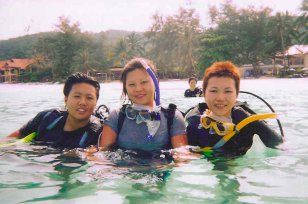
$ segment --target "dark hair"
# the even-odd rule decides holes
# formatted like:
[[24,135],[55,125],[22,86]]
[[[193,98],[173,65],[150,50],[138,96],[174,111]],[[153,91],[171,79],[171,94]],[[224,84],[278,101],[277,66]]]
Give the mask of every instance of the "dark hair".
[[196,77],[193,76],[189,78],[188,83],[190,83],[190,81],[195,80],[197,82],[198,81]]
[[203,80],[203,90],[205,91],[208,84],[209,79],[213,77],[228,77],[234,79],[235,83],[236,92],[238,95],[239,91],[240,81],[240,76],[238,68],[231,62],[229,61],[223,61],[221,62],[216,62],[206,69],[205,72]]
[[93,86],[95,88],[96,92],[97,100],[99,97],[100,85],[98,81],[97,81],[91,77],[83,73],[77,72],[68,77],[64,85],[64,87],[63,92],[65,96],[68,96],[73,86],[73,85],[81,83],[86,83]]
[[[143,67],[145,66],[149,66],[154,73],[156,73],[156,68],[153,63],[153,62],[144,58],[133,58],[133,59],[126,63],[126,64],[124,67],[124,69],[121,76],[121,79],[123,86],[122,96],[124,99],[127,95],[127,90],[125,84],[126,86],[127,77],[128,73],[129,73],[137,69],[142,69],[146,70],[147,67]],[[143,62],[145,63],[142,63]]]

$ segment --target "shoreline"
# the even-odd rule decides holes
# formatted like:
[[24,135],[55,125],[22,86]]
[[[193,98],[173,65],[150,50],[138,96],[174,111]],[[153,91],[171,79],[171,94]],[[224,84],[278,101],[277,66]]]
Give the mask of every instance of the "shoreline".
[[[252,77],[241,77],[241,80],[254,80],[263,79],[261,80],[268,79],[301,79],[308,78],[308,77],[283,77],[267,76],[262,76],[258,78]],[[64,84],[64,82],[13,82],[15,83],[2,82],[0,85],[2,84],[4,85],[11,84],[9,85],[16,84],[26,84],[31,85],[48,84],[52,84],[50,85],[57,84]],[[185,78],[181,79],[159,79],[160,82],[175,81],[188,81],[189,78]],[[108,80],[104,81],[99,81],[99,83],[108,83],[117,82],[121,83],[121,81],[119,80]],[[200,79],[197,81],[202,81],[202,79]]]

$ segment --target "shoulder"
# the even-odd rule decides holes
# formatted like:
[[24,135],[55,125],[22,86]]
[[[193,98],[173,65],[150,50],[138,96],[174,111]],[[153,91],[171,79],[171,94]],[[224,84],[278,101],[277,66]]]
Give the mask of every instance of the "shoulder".
[[183,116],[182,112],[178,110],[176,105],[172,103],[171,103],[167,106],[169,107],[166,107],[162,106],[160,112],[161,112],[167,117],[179,117],[183,118]]
[[237,119],[242,120],[240,119],[246,118],[250,116],[250,113],[249,113],[243,109],[243,108],[239,106],[235,106],[234,108],[233,106],[232,113],[232,117],[233,119]]
[[67,111],[66,110],[54,109],[49,109],[45,110],[39,113],[45,113],[43,114],[51,113],[57,115],[62,115],[67,114]]
[[122,116],[124,115],[125,116],[123,111],[124,111],[124,108],[122,111],[122,107],[116,109],[114,109],[109,113],[108,117],[105,121],[105,124],[112,128],[115,132],[117,132],[119,120],[120,120],[120,116],[125,119],[126,118]]
[[188,109],[185,114],[185,119],[187,119],[193,116],[197,116],[195,115],[199,116],[208,108],[206,103],[200,103]]
[[191,91],[189,90],[191,89],[186,89],[184,93],[184,96],[187,97],[189,96]]
[[35,118],[36,118],[40,120],[42,120],[48,118],[53,118],[62,116],[66,114],[66,111],[62,111],[58,109],[47,109],[49,110],[45,110],[38,113]]
[[122,107],[111,110],[108,116],[108,119],[118,118],[121,112],[122,114],[125,110],[123,105]]

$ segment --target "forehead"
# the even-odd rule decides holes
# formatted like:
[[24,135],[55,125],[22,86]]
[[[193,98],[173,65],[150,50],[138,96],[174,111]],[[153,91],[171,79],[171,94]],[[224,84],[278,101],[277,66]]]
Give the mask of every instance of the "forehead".
[[139,68],[137,69],[136,69],[132,71],[127,73],[127,81],[139,80],[140,79],[148,78],[149,76],[145,69],[143,68]]
[[233,78],[227,77],[211,77],[208,81],[208,82],[207,86],[210,87],[234,87],[235,89],[235,80]]
[[87,83],[77,83],[73,85],[71,91],[73,93],[77,93],[75,92],[82,93],[91,93],[89,94],[94,93],[95,95],[96,91],[95,87]]

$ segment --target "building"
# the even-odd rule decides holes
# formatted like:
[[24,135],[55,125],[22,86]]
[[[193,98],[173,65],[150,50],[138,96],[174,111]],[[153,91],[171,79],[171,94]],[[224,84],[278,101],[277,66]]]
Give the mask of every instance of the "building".
[[[282,71],[288,71],[288,73],[290,73],[294,72],[299,69],[301,69],[303,73],[304,71],[305,73],[308,68],[308,45],[294,45],[290,47],[283,53],[277,53],[275,60],[272,60],[272,63],[265,64],[260,62],[259,67],[259,75],[272,76],[277,75]],[[242,77],[252,77],[254,76],[254,72],[253,67],[251,64],[246,64],[239,67],[240,71]],[[286,66],[288,70],[284,70],[284,66]]]
[[284,53],[288,60],[288,66],[291,68],[308,68],[308,45],[294,45],[290,47]]
[[[260,63],[259,66],[259,75],[262,76],[273,76],[278,74],[279,72],[283,67],[282,65],[278,64],[268,64]],[[240,65],[239,70],[242,78],[250,77],[254,77],[254,70],[252,64],[245,64],[241,66]]]
[[114,68],[110,68],[109,71],[108,69],[109,75],[110,80],[120,80],[121,78],[122,73],[124,69],[122,66],[122,68],[120,67],[112,67]]
[[20,74],[24,73],[25,72],[33,72],[38,71],[34,69],[36,68],[32,68],[30,65],[34,64],[35,60],[33,59],[21,59],[11,58],[13,59],[2,61],[0,61],[0,82],[12,83],[20,81],[19,80]]

